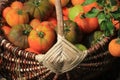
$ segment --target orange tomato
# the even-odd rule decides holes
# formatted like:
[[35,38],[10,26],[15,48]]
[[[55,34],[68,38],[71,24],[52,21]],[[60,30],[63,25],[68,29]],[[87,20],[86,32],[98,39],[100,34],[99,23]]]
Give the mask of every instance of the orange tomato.
[[7,7],[3,10],[2,15],[4,18],[5,18],[7,14],[11,9],[11,7]]
[[83,6],[84,12],[86,13],[90,11],[93,7],[99,8],[97,2],[93,2],[93,3]]
[[108,49],[111,55],[116,57],[120,57],[120,39],[118,38],[114,38],[116,39],[111,40],[109,44]]
[[[66,6],[69,2],[69,0],[61,0],[61,5],[62,7]],[[55,0],[49,0],[50,3],[54,6],[55,6]]]
[[11,10],[7,13],[7,14],[5,18],[8,24],[12,27],[17,25],[20,24],[28,23],[29,21],[29,17],[27,13],[20,9],[21,10],[17,10],[13,9]]
[[63,20],[68,20],[69,18],[67,16],[63,16]]
[[16,1],[12,2],[11,6],[10,4],[11,8],[16,9],[22,9],[23,7],[23,3],[19,1]]
[[40,20],[38,19],[32,19],[30,23],[30,24],[34,30],[35,28],[36,30],[36,27],[40,24]]
[[69,8],[65,7],[62,8],[63,15],[68,17],[69,12]]
[[54,29],[57,25],[57,21],[56,18],[52,17],[50,17],[46,20],[49,22],[53,24],[54,25],[53,27]]
[[86,18],[81,18],[80,16],[82,15],[80,14],[76,16],[74,20],[76,22],[80,29],[81,30],[85,33],[88,33],[89,32],[88,23],[86,20]]
[[88,33],[89,31],[89,33],[95,31],[99,26],[98,20],[95,16],[94,18],[86,18],[86,19],[88,23],[89,29]]
[[40,53],[31,48],[27,48],[24,50],[31,52],[33,52],[35,54],[40,54]]
[[30,33],[28,37],[28,40],[30,48],[31,48],[36,51],[39,52],[44,53],[48,51],[52,46],[55,42],[56,38],[56,34],[54,30],[53,28],[52,30],[52,28],[48,26],[44,26],[38,25],[38,26],[35,31],[34,28]]
[[118,30],[120,26],[120,24],[118,20],[116,20],[112,19],[112,22],[116,30]]
[[43,23],[42,21],[40,25],[42,26],[46,26],[49,27],[53,29],[55,29],[56,26],[54,26],[58,24],[54,24],[51,22],[47,21],[43,21]]
[[81,14],[79,14],[79,15],[75,17],[74,21],[78,24],[79,28],[85,33],[90,33],[94,31],[98,28],[99,25],[98,20],[96,17],[92,18],[81,18]]
[[85,0],[71,0],[72,5],[82,4]]
[[11,29],[9,26],[2,26],[1,28],[3,31],[6,37],[8,35]]

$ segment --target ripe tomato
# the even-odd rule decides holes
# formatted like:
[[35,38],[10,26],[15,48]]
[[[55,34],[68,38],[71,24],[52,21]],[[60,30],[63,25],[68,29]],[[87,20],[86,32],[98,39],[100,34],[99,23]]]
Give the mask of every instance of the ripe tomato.
[[39,52],[43,53],[47,52],[50,47],[53,47],[51,46],[55,43],[56,39],[56,34],[54,30],[53,28],[52,30],[52,28],[48,26],[44,26],[38,25],[38,26],[35,31],[34,28],[30,33],[29,37],[28,35],[28,40],[30,48],[31,48],[36,51]]
[[120,25],[119,21],[117,20],[112,19],[112,22],[116,30],[118,30]]
[[[61,0],[61,5],[62,7],[66,6],[69,2],[71,0]],[[49,0],[50,3],[54,6],[55,6],[55,0]]]
[[7,37],[11,29],[9,26],[3,26],[2,25],[1,30],[3,30],[5,36]]
[[88,23],[89,28],[89,32],[92,32],[96,30],[99,26],[98,20],[97,17],[92,17],[94,18],[86,18],[86,19]]
[[7,7],[3,10],[2,15],[4,18],[5,18],[7,14],[12,8],[11,7]]
[[81,18],[81,14],[77,15],[79,16],[76,16],[74,20],[78,25],[81,30],[86,33],[90,33],[94,31],[98,28],[99,25],[98,20],[96,17],[92,18]]
[[53,17],[49,17],[47,21],[54,25],[53,29],[54,28],[57,26],[57,19]]
[[84,0],[71,0],[72,5],[75,5],[80,4],[80,5],[84,2],[86,1]]
[[83,6],[84,12],[86,13],[90,11],[93,7],[98,8],[100,7],[98,6],[97,2],[93,2],[93,3]]
[[33,52],[35,54],[40,54],[40,53],[36,51],[31,48],[27,48],[24,50],[31,52]]
[[89,26],[87,25],[89,25],[86,19],[87,18],[83,18],[79,17],[82,15],[80,14],[76,16],[74,20],[82,31],[86,33],[90,32],[89,31]]
[[30,24],[34,30],[35,28],[36,30],[37,25],[39,25],[41,21],[38,19],[35,18],[31,20]]
[[13,4],[10,5],[11,8],[16,9],[22,9],[23,7],[23,3],[19,1],[15,1],[11,3]]
[[17,9],[12,9],[6,14],[5,18],[7,23],[12,27],[20,24],[24,24],[29,22],[29,15],[25,12],[23,11],[25,10],[19,9],[15,10]]
[[116,39],[111,40],[109,44],[108,49],[111,55],[116,57],[120,57],[120,39],[118,38],[114,38]]
[[69,12],[69,8],[67,7],[63,7],[62,9],[63,15],[68,17]]

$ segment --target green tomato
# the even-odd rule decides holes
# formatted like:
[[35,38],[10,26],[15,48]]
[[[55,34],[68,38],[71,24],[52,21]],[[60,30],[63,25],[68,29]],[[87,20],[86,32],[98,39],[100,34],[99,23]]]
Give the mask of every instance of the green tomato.
[[75,45],[78,49],[82,51],[87,50],[87,47],[85,45],[81,44],[75,44]]
[[69,11],[68,16],[70,20],[74,20],[74,19],[79,13],[83,13],[83,7],[80,5],[76,5],[74,6],[69,9]]

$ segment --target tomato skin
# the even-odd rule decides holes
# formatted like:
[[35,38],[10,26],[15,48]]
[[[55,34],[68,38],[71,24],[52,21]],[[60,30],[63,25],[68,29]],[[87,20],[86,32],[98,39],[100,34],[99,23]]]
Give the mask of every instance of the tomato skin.
[[32,29],[36,29],[37,25],[39,25],[41,21],[39,19],[35,19],[35,18],[31,20],[30,25],[34,28]]
[[86,18],[81,18],[80,16],[82,15],[80,14],[76,16],[74,20],[82,31],[85,33],[88,33],[89,32],[88,23],[86,20]]
[[36,51],[31,48],[27,48],[24,50],[31,52],[33,52],[35,54],[41,54],[41,53]]
[[86,18],[86,20],[88,23],[89,28],[89,32],[88,33],[95,31],[98,27],[99,29],[99,25],[97,17],[92,17],[94,18]]
[[96,30],[96,29],[100,27],[99,26],[98,19],[96,17],[90,18],[82,18],[81,15],[83,14],[80,14],[76,16],[74,20],[78,25],[81,30],[85,33],[87,33],[87,34],[92,32]]
[[4,18],[5,18],[7,14],[12,8],[11,7],[7,7],[3,10],[2,15]]
[[[29,15],[21,9],[17,9],[19,10],[11,9],[13,10],[10,10],[7,14],[5,18],[8,24],[12,27],[13,27],[20,24],[25,24],[29,22]],[[12,19],[12,20],[11,21],[11,19]]]
[[115,57],[120,57],[120,39],[118,38],[114,38],[116,39],[112,39],[109,44],[108,47],[108,49],[111,55]]
[[2,29],[6,37],[8,35],[11,29],[10,27],[5,25],[6,26],[2,26],[1,29],[1,31]]
[[75,21],[69,20],[64,20],[64,35],[67,40],[74,44],[77,43],[81,42],[83,36],[83,32],[81,30],[81,28],[80,30],[77,24],[78,23],[73,22]]
[[52,47],[52,46],[55,42],[56,34],[54,30],[48,26],[43,26],[39,25],[36,29],[36,30],[33,29],[30,34],[28,38],[28,40],[30,48],[34,49],[36,51],[43,53],[47,52],[50,47]]

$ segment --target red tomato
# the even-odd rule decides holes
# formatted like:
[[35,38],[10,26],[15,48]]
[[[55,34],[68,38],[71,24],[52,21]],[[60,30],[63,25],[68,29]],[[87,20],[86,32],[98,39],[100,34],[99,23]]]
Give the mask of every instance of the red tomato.
[[47,26],[43,26],[39,25],[36,29],[36,30],[33,29],[30,33],[29,37],[28,35],[28,40],[30,48],[31,48],[38,52],[44,53],[48,51],[48,49],[50,49],[55,42],[56,40],[56,34],[54,30],[55,29],[50,28],[52,27]]

